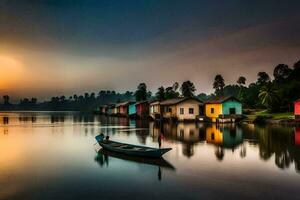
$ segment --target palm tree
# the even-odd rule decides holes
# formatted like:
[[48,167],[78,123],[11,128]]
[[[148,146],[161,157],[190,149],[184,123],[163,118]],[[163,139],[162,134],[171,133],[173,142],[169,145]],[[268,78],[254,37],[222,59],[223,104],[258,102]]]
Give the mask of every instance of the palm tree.
[[266,106],[269,109],[271,109],[274,104],[279,101],[279,97],[278,90],[272,86],[264,86],[260,89],[258,97],[261,101],[262,105]]

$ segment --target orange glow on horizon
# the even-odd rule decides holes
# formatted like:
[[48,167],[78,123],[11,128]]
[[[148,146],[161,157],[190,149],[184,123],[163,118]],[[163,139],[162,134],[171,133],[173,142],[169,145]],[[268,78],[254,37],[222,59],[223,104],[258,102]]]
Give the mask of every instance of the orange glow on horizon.
[[0,55],[0,67],[1,71],[0,76],[0,89],[8,89],[12,87],[20,77],[24,67],[22,63],[18,60],[12,57],[13,56],[4,55]]

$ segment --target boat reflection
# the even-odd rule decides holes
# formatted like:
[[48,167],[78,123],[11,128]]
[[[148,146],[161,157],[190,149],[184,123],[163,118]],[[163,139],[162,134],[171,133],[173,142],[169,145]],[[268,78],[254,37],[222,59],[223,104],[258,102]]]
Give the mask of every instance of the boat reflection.
[[101,167],[105,166],[109,166],[109,157],[111,157],[127,161],[140,164],[144,164],[149,165],[156,166],[158,167],[158,171],[157,176],[158,176],[158,180],[161,180],[162,178],[162,169],[166,169],[174,171],[176,170],[174,166],[167,161],[162,158],[158,159],[152,158],[147,158],[130,156],[114,152],[108,151],[104,149],[101,148],[98,152],[95,158],[95,160]]

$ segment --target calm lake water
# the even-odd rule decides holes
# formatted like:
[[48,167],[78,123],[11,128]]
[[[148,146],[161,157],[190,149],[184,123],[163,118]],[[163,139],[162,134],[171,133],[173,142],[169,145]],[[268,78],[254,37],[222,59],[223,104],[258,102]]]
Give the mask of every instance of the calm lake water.
[[[263,127],[251,125],[236,126],[232,125],[214,125],[199,123],[167,123],[160,126],[151,122],[130,120],[123,118],[110,118],[93,115],[86,115],[78,113],[40,112],[24,112],[22,113],[0,113],[0,199],[164,199],[235,199],[239,198],[248,199],[299,199],[300,183],[300,130],[292,127]],[[158,134],[163,133],[164,137],[161,143],[161,147],[173,147],[172,151],[164,155],[165,160],[153,163],[146,160],[135,159],[114,155],[110,155],[101,151],[94,138],[98,134],[102,132],[108,135],[113,140],[136,144],[158,147]]]

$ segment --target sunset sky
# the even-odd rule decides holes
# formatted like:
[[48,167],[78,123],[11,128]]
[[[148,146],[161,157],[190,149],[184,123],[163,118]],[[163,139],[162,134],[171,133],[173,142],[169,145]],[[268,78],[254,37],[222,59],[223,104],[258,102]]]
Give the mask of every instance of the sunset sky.
[[0,0],[0,95],[8,94],[16,98],[36,96],[41,99],[55,95],[71,95],[75,93],[79,94],[85,92],[97,92],[103,89],[121,91],[134,90],[140,82],[145,82],[154,93],[161,84],[167,86],[176,81],[181,82],[188,79],[194,82],[198,92],[212,92],[212,83],[215,75],[219,73],[224,76],[226,84],[234,83],[240,75],[245,75],[248,83],[256,80],[257,71],[265,71],[271,74],[274,66],[282,62],[291,65],[300,59],[300,0],[254,0],[250,1],[232,0],[221,1],[215,0],[92,0]]

